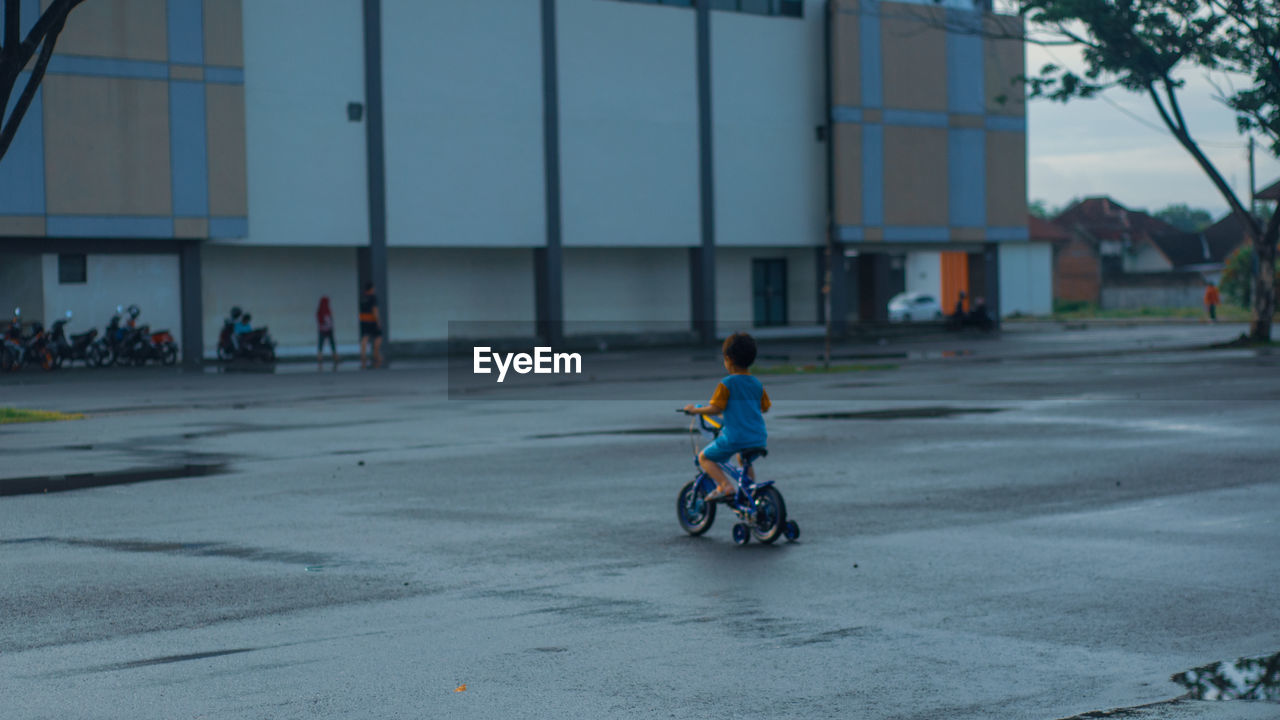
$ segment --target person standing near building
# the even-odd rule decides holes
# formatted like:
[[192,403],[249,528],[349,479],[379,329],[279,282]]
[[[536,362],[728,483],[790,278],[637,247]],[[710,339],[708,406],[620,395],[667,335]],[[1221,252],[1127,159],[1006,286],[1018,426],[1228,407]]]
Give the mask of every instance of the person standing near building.
[[325,341],[329,342],[333,356],[333,370],[337,370],[339,363],[339,357],[334,336],[334,324],[330,304],[330,299],[326,296],[321,296],[316,313],[316,317],[318,337],[317,356],[318,370],[323,370],[322,352]]
[[1216,307],[1220,302],[1220,295],[1216,286],[1212,283],[1207,283],[1204,295],[1204,302],[1209,322],[1216,323]]
[[[381,344],[382,336],[378,311],[377,299],[373,282],[367,282],[361,297],[359,305],[360,337],[360,348],[361,368],[371,367],[377,368],[382,366]],[[373,360],[371,365],[366,363],[368,345],[372,345]]]

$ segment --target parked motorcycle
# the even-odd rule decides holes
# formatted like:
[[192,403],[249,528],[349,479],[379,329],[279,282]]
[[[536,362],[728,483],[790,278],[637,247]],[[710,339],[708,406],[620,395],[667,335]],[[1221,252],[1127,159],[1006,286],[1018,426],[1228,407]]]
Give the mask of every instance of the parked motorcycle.
[[125,340],[126,329],[121,324],[121,315],[124,311],[123,306],[117,306],[116,311],[104,331],[103,336],[94,342],[93,360],[91,364],[95,367],[106,367],[115,363]]
[[78,360],[82,361],[88,366],[98,366],[98,348],[94,341],[98,334],[97,330],[92,328],[86,332],[67,336],[65,332],[65,327],[72,317],[71,311],[67,311],[64,318],[55,321],[49,332],[49,343],[53,351],[55,366],[60,368],[64,362],[69,363]]
[[165,365],[172,365],[177,361],[178,347],[171,333],[167,330],[151,331],[149,325],[141,325],[130,334],[126,352],[124,356],[135,365],[141,366],[152,360],[160,362]]
[[12,319],[5,330],[3,339],[0,343],[0,368],[6,372],[19,369],[24,363],[26,350],[22,330],[20,314],[20,308],[15,308]]
[[242,330],[251,323],[251,315],[242,312],[239,307],[233,307],[230,316],[225,319],[219,335],[217,354],[219,360],[226,361],[244,359],[268,362],[274,362],[276,344],[269,334],[267,326],[237,333],[237,326]]

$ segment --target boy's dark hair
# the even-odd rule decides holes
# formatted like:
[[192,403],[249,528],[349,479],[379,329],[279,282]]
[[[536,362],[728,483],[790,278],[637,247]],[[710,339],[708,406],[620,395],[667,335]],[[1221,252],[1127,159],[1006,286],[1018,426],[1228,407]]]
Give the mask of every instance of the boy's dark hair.
[[747,333],[738,332],[728,337],[723,344],[723,354],[737,367],[745,369],[751,366],[757,355],[757,348],[755,340]]

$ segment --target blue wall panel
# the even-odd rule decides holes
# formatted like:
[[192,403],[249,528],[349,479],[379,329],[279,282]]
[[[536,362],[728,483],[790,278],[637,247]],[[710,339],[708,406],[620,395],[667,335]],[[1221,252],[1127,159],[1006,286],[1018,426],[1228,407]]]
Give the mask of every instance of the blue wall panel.
[[985,112],[985,98],[984,94],[985,70],[983,54],[983,36],[975,34],[969,35],[949,31],[946,36],[947,94],[948,110],[953,113],[981,114]]
[[883,126],[876,124],[863,125],[863,145],[862,149],[863,163],[863,189],[863,225],[868,226],[878,226],[884,223],[884,194],[883,190],[884,174],[884,141]]
[[174,234],[174,223],[172,217],[140,216],[63,216],[49,215],[46,222],[47,234],[51,236],[64,237],[139,238],[171,238]]
[[986,225],[986,206],[985,129],[951,129],[948,134],[948,204],[949,224],[954,227],[982,227]]
[[202,65],[204,61],[203,34],[203,0],[168,0],[167,6],[169,62]]
[[862,4],[863,11],[859,19],[860,65],[862,96],[861,105],[865,108],[880,108],[883,104],[883,83],[880,18],[880,4],[871,0],[865,0]]
[[[45,168],[43,146],[43,119],[42,90],[38,89],[6,155],[0,161],[0,214],[15,215],[42,215],[45,211]],[[4,114],[7,119],[29,77],[29,73],[21,73]]]
[[209,214],[208,189],[208,174],[205,89],[203,83],[175,81],[169,83],[170,129],[173,211],[176,216],[204,216]]

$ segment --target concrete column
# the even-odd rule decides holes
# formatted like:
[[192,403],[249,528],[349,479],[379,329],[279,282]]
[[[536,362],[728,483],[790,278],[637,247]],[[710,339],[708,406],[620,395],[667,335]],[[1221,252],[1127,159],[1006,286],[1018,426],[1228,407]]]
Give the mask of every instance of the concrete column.
[[384,130],[383,119],[381,25],[380,0],[363,0],[363,13],[366,113],[367,176],[370,236],[368,252],[368,280],[373,282],[378,296],[379,316],[383,338],[384,363],[388,355],[392,336],[390,318],[392,314],[387,269],[387,251]]
[[534,249],[536,327],[539,337],[553,347],[563,341],[563,275],[558,102],[558,71],[555,0],[541,0],[544,155],[544,185],[546,228],[545,247]]
[[715,211],[711,88],[710,9],[711,0],[695,0],[696,26],[696,56],[697,74],[701,235],[701,245],[693,250],[690,263],[692,289],[691,296],[692,306],[691,316],[694,331],[704,343],[715,343],[716,298],[715,247]]
[[984,264],[985,298],[988,310],[994,320],[996,329],[1000,327],[1001,316],[1000,287],[999,252],[999,243],[985,243],[983,254]]
[[182,327],[181,348],[183,365],[188,368],[197,369],[201,367],[203,359],[203,313],[201,251],[200,241],[191,241],[182,243],[179,256],[180,294]]
[[[828,299],[825,294],[830,293],[829,301],[832,323],[831,327],[833,336],[839,337],[845,333],[848,304],[847,272],[845,266],[844,245],[838,242],[834,242],[827,246],[815,248],[816,256],[817,280],[819,309],[818,316],[819,323],[825,323]],[[823,288],[829,281],[830,286],[825,293]],[[828,277],[827,264],[831,264],[831,271]],[[829,263],[829,254],[834,256]]]

